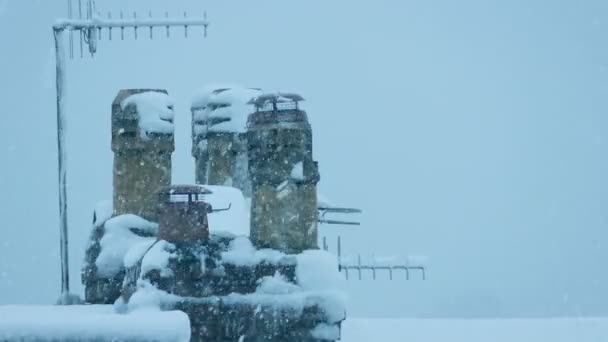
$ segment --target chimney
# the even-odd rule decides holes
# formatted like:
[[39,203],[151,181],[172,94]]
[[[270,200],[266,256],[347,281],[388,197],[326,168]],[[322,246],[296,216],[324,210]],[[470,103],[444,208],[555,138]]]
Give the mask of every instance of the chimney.
[[211,90],[206,89],[196,96],[192,104],[192,154],[195,159],[195,179],[197,184],[202,184],[232,186],[241,190],[246,197],[251,197],[251,185],[249,180],[247,163],[246,124],[247,116],[252,110],[251,106],[246,103],[261,92],[257,89],[247,88],[220,88]]
[[306,113],[298,107],[299,102],[305,99],[296,94],[274,93],[259,96],[251,101],[257,110],[249,115],[247,136],[249,169],[252,185],[251,220],[251,238],[258,248],[274,248],[287,253],[298,253],[304,250],[317,248],[317,196],[316,185],[319,180],[318,166],[312,155],[312,131]]
[[174,185],[172,186],[163,188],[158,192],[159,227],[158,238],[172,243],[191,242],[207,242],[209,235],[208,214],[212,212],[212,208],[210,204],[206,203],[204,197],[212,192],[199,185]]
[[173,105],[166,90],[156,89],[124,89],[119,91],[112,105],[112,149],[114,153],[113,174],[113,201],[114,215],[131,213],[152,221],[158,221],[157,208],[157,191],[162,187],[170,185],[171,181],[171,155],[174,150],[173,121]]

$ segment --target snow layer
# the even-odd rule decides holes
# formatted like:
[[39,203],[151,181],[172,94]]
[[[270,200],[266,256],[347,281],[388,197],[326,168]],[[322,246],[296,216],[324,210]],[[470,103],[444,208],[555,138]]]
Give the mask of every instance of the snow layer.
[[242,266],[249,266],[258,264],[262,262],[266,262],[275,264],[286,255],[281,252],[273,249],[256,249],[248,237],[242,236],[237,236],[230,244],[228,251],[221,253],[223,263],[232,264]]
[[[253,106],[246,103],[261,93],[260,90],[235,86],[223,87],[207,86],[196,92],[193,97],[192,104],[193,119],[207,121],[209,125],[195,125],[194,130],[200,133],[206,130],[220,132],[245,132],[248,115],[254,111]],[[223,119],[228,120],[220,123],[212,123]]]
[[[104,235],[100,241],[101,250],[96,262],[98,275],[104,277],[111,277],[115,275],[122,269],[124,260],[131,247],[147,241],[154,241],[156,238],[138,236],[131,231],[131,227],[156,235],[158,228],[158,224],[146,220],[138,216],[130,214],[125,214],[109,219],[105,224],[105,231]],[[133,256],[131,255],[129,261],[131,264]]]
[[335,256],[325,251],[319,250],[309,250],[297,255],[296,277],[298,285],[306,292],[317,295],[319,299],[318,303],[324,310],[331,322],[336,322],[345,317],[346,297],[341,291],[341,279],[336,258]]
[[261,305],[278,308],[292,310],[301,314],[307,304],[311,304],[310,298],[310,294],[303,291],[300,286],[288,282],[284,276],[277,272],[274,276],[262,278],[259,282],[256,292],[248,294],[243,294],[233,293],[222,298],[227,304],[234,304]]
[[106,221],[112,217],[113,211],[113,205],[112,201],[108,200],[104,200],[97,203],[94,210],[94,221],[93,223],[95,228],[99,227]]
[[296,163],[292,169],[290,177],[295,180],[302,180],[304,179],[303,168],[303,162],[299,161],[301,162]]
[[[232,294],[224,298],[227,302],[244,303],[252,305],[259,304],[291,309],[300,312],[308,305],[316,304],[326,313],[330,322],[337,322],[345,317],[345,299],[340,290],[340,278],[337,263],[334,256],[324,251],[310,250],[294,256],[297,260],[296,272],[297,284],[289,283],[281,274],[277,273],[272,277],[265,277],[261,279],[255,293],[249,294]],[[244,237],[237,237],[231,244],[229,251],[222,253],[222,258],[224,262],[240,265],[253,265],[262,261],[277,262],[286,255],[275,250],[255,250],[248,238]]]
[[239,189],[232,187],[212,185],[203,185],[213,193],[205,196],[205,200],[215,209],[227,208],[230,205],[230,210],[208,214],[209,225],[211,233],[228,232],[237,235],[249,235],[250,215],[249,205],[242,193]]
[[174,127],[173,123],[174,115],[173,107],[174,103],[172,99],[166,94],[160,92],[150,91],[132,95],[128,97],[121,102],[121,107],[123,110],[129,105],[135,105],[139,116],[138,124],[140,129],[140,136],[143,140],[148,138],[148,133],[155,133],[174,134]]
[[317,206],[320,207],[335,207],[335,206],[331,200],[322,194],[318,191],[317,192]]
[[330,325],[322,323],[316,326],[311,332],[311,334],[314,338],[326,340],[338,340],[340,337],[340,328],[336,325]]
[[174,252],[175,250],[175,246],[169,242],[162,240],[160,240],[152,246],[143,257],[142,261],[141,270],[141,274],[145,274],[150,271],[155,270],[160,271],[160,276],[170,276],[174,273],[168,267],[168,263],[170,258],[175,256]]
[[171,294],[159,289],[146,280],[139,279],[137,283],[137,290],[133,294],[129,300],[127,307],[127,312],[150,311],[164,310],[172,307],[177,302],[181,299],[178,296]]
[[443,319],[373,319],[349,318],[342,324],[342,342],[359,342],[382,341],[399,342],[403,341],[414,342],[434,342],[439,341],[462,342],[562,342],[600,342],[607,341],[608,331],[608,318],[576,318],[534,319]]
[[134,266],[142,259],[144,255],[149,249],[157,240],[150,238],[143,241],[136,243],[129,248],[125,255],[123,259],[123,263],[124,267],[129,268]]
[[256,290],[256,293],[273,294],[281,295],[294,293],[302,290],[300,287],[294,284],[287,281],[285,277],[277,272],[274,276],[268,276],[261,279]]
[[180,311],[139,311],[124,315],[114,313],[111,305],[40,306],[28,306],[10,305],[0,307],[0,341],[14,340],[25,341],[101,341],[108,341],[112,340],[121,341],[189,341],[190,335],[189,319],[186,314]]
[[307,250],[302,253],[297,255],[297,260],[296,275],[298,284],[305,290],[312,291],[318,291],[335,290],[340,288],[341,279],[336,258],[335,256],[325,251],[319,250]]

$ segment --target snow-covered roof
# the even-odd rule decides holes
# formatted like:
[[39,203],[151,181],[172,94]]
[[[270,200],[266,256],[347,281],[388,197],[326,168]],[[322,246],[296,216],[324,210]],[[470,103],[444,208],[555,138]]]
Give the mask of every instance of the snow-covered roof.
[[121,101],[121,109],[124,110],[130,105],[135,105],[139,118],[138,123],[140,130],[140,135],[142,139],[146,139],[148,133],[174,134],[174,126],[173,122],[174,116],[174,102],[166,93],[155,91],[147,91],[145,92],[137,93],[129,96]]
[[194,125],[194,132],[214,131],[217,132],[244,132],[246,129],[247,117],[253,111],[253,107],[247,102],[261,93],[260,89],[234,86],[224,87],[216,87],[206,86],[197,91],[193,97],[191,107],[193,115]]
[[0,306],[0,341],[150,341],[187,342],[190,338],[190,324],[188,316],[180,311],[141,310],[126,314],[116,314],[111,305],[79,305],[65,306],[21,305]]

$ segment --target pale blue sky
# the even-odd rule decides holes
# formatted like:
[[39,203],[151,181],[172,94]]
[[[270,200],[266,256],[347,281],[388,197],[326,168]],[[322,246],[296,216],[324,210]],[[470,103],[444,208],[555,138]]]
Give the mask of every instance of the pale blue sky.
[[[146,40],[101,42],[95,59],[69,61],[69,187],[72,287],[79,290],[78,277],[94,204],[101,199],[111,199],[110,103],[120,87],[163,87],[177,100],[177,150],[174,156],[174,182],[191,182],[193,177],[189,140],[189,97],[196,88],[209,83],[228,82],[267,89],[297,91],[303,95],[314,130],[315,157],[320,163],[321,191],[335,202],[365,209],[360,228],[320,228],[329,235],[342,234],[347,251],[382,254],[426,254],[431,258],[427,282],[383,281],[348,282],[352,315],[499,316],[608,315],[608,276],[603,272],[608,256],[608,193],[606,153],[608,149],[608,1],[474,1],[200,1],[137,1],[97,0],[98,9],[160,10],[201,12],[206,8],[212,23],[208,39]],[[65,13],[65,1],[0,1],[0,86],[2,103],[0,149],[3,153],[0,175],[0,233],[0,303],[53,302],[59,290],[53,42],[51,24]],[[24,20],[30,27],[19,29]]]

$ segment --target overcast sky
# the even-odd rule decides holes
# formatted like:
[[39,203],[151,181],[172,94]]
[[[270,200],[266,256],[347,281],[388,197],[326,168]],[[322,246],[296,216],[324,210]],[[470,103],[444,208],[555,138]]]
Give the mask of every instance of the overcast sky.
[[[495,316],[608,315],[608,214],[608,118],[608,1],[523,0],[307,1],[137,1],[97,0],[97,9],[163,13],[165,9],[180,15],[186,9],[192,17],[206,9],[212,23],[206,40],[191,31],[188,41],[177,31],[169,42],[159,30],[157,41],[133,40],[129,30],[126,40],[101,41],[95,60],[78,58],[69,62],[68,164],[71,286],[81,292],[79,274],[95,202],[111,197],[110,104],[120,87],[164,87],[176,101],[176,151],[173,156],[175,183],[193,182],[193,163],[190,153],[190,97],[194,90],[209,83],[231,83],[266,89],[298,92],[307,99],[305,106],[313,125],[315,157],[320,162],[321,192],[335,203],[363,208],[361,228],[321,227],[322,235],[342,235],[347,253],[386,255],[424,254],[429,257],[428,281],[350,281],[344,285],[350,295],[352,315]],[[66,13],[65,1],[34,1],[0,0],[0,109],[0,303],[53,303],[59,292],[58,222],[54,58],[51,24]]]

